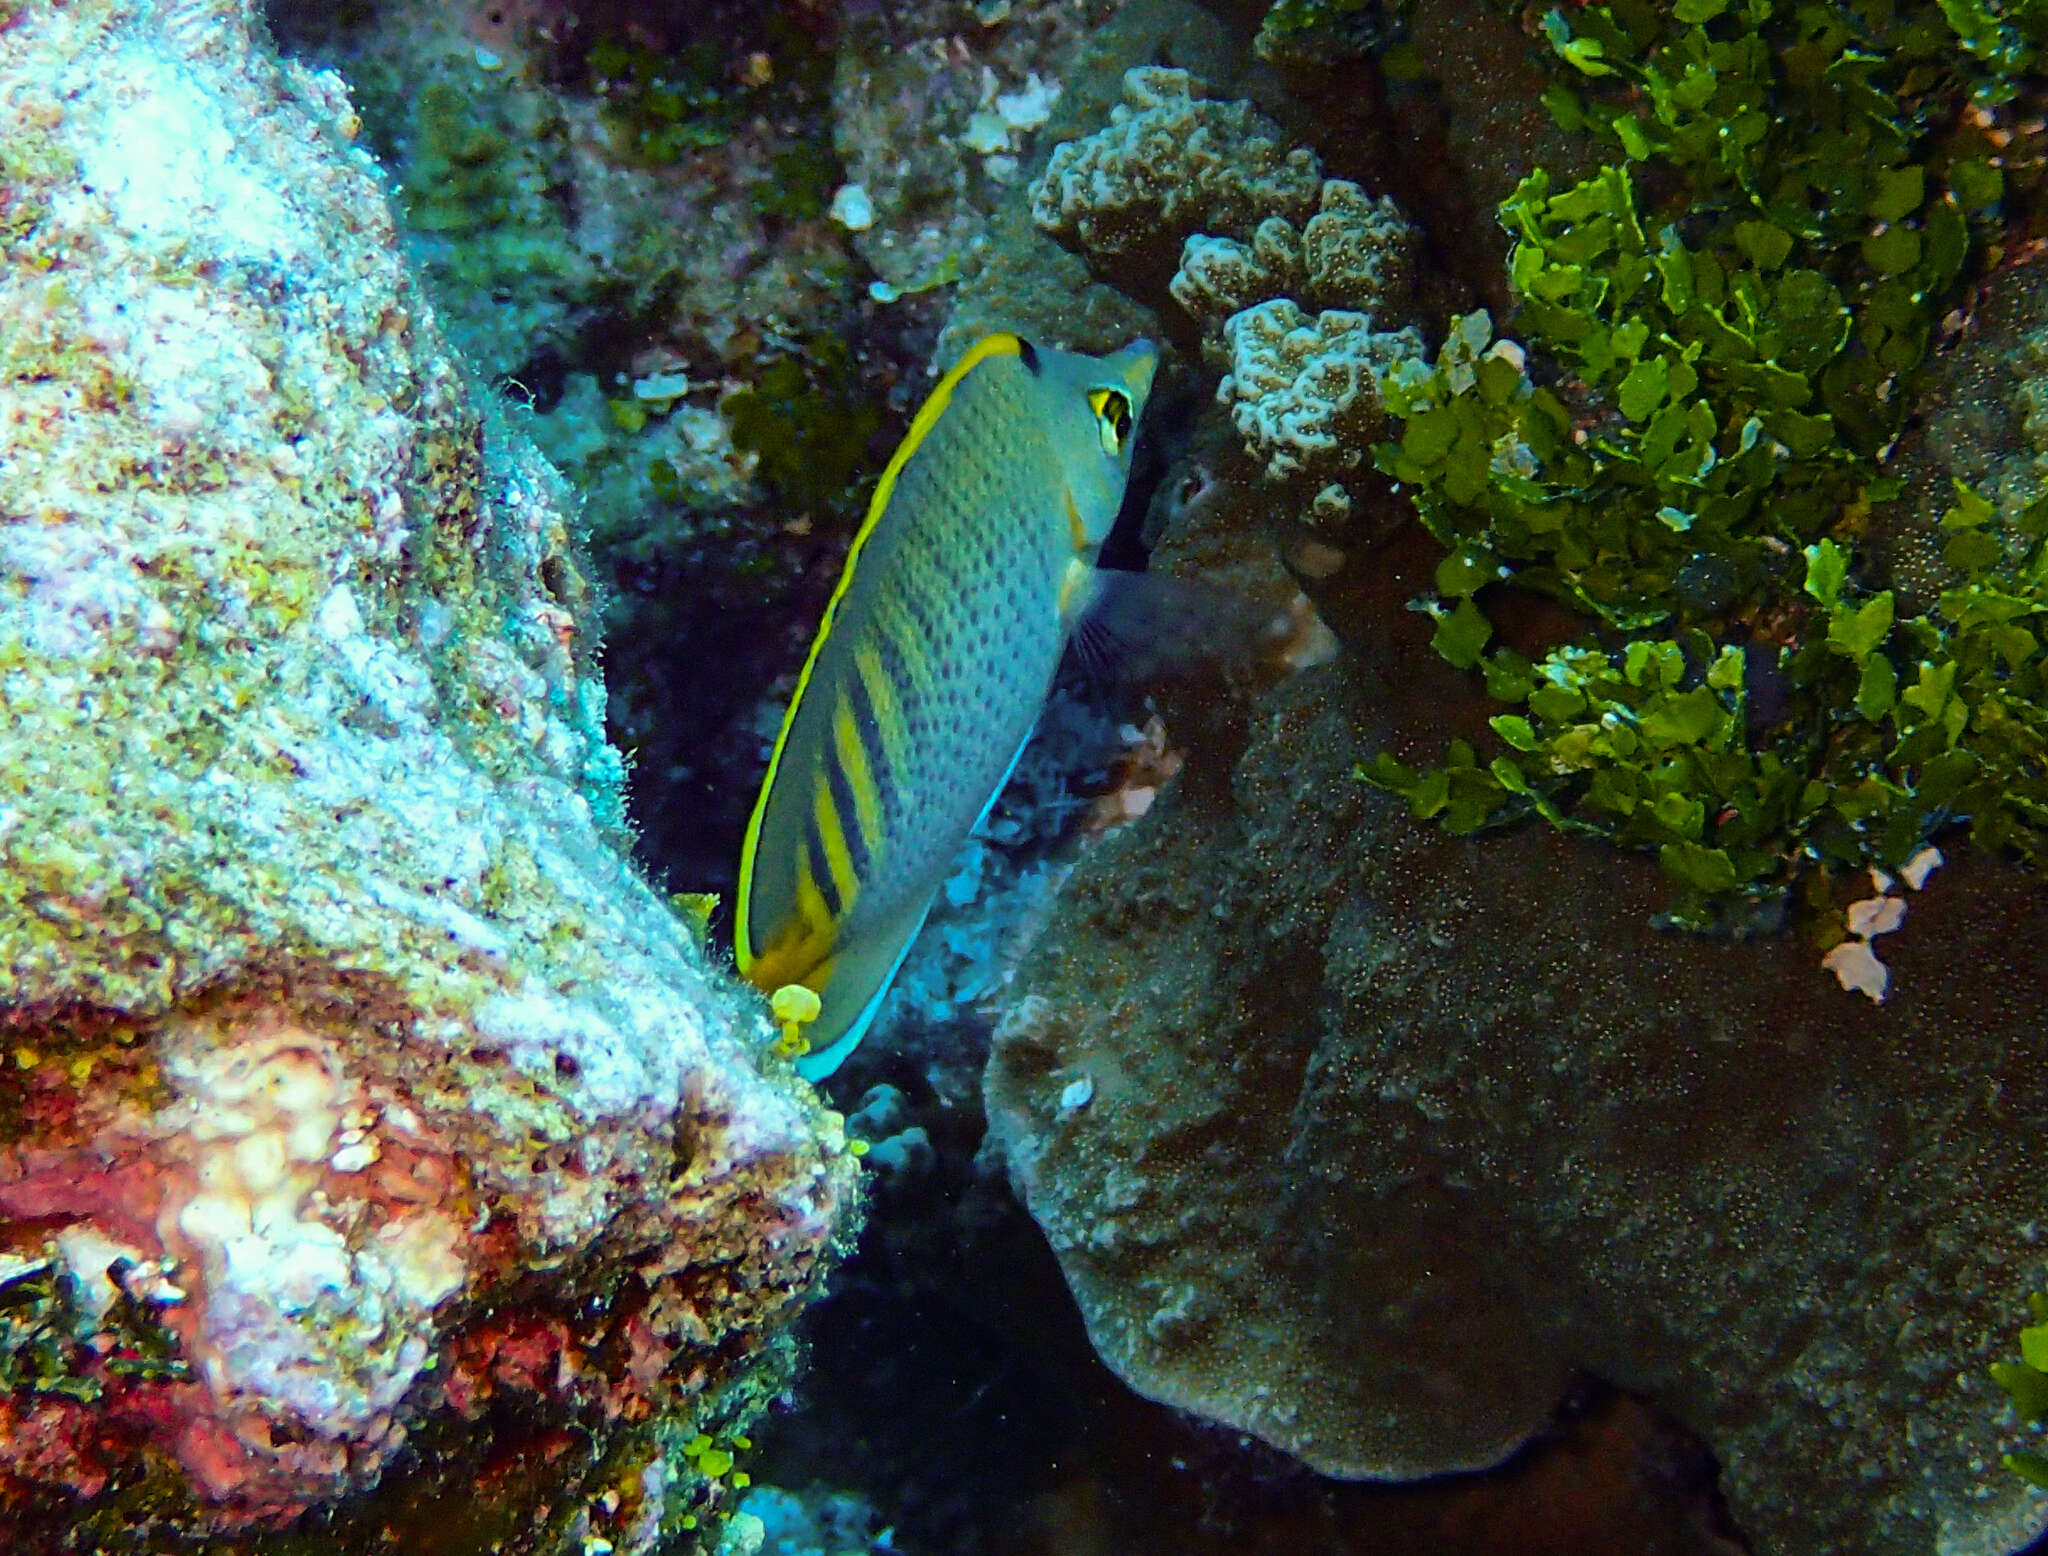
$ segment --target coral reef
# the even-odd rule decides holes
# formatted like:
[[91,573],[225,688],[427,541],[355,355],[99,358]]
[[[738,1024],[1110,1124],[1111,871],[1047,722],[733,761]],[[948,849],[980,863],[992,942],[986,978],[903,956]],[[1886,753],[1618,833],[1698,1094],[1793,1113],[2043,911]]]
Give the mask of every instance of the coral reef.
[[1261,220],[1248,243],[1202,233],[1189,237],[1169,289],[1176,301],[1196,320],[1218,326],[1240,311],[1282,297],[1304,303],[1309,311],[1337,309],[1369,313],[1389,322],[1405,318],[1416,234],[1388,197],[1373,198],[1351,181],[1330,178],[1322,184],[1318,210],[1299,230],[1282,215]]
[[[241,4],[98,3],[18,8],[0,37],[0,132],[11,170],[0,302],[0,988],[9,1063],[0,1078],[0,1295],[33,1290],[6,1361],[22,1385],[0,1406],[0,1510],[18,1549],[242,1547],[263,1529],[358,1493],[329,1527],[330,1549],[370,1548],[402,1509],[463,1491],[447,1549],[649,1548],[733,1493],[687,1445],[756,1409],[788,1366],[782,1334],[846,1223],[856,1170],[837,1119],[763,1059],[765,1022],[710,971],[682,921],[621,860],[620,761],[603,739],[589,581],[561,480],[471,389],[417,285],[340,81],[269,55]],[[434,1445],[393,1472],[403,1442]]]
[[606,618],[611,730],[634,759],[628,781],[642,859],[680,885],[724,889],[769,730],[862,511],[861,479],[878,467],[927,387],[931,339],[958,279],[976,271],[985,229],[1023,175],[1077,48],[1112,7],[1027,1],[976,15],[947,0],[881,6],[715,0],[660,12],[547,5],[419,7],[401,0],[337,7],[285,2],[271,10],[286,49],[347,79],[364,123],[363,139],[399,182],[406,239],[455,345],[528,409],[513,420],[579,489]]
[[1277,489],[1269,500],[1308,525],[1336,532],[1354,511],[1353,484],[1370,469],[1365,454],[1393,426],[1377,382],[1398,364],[1424,355],[1422,336],[1399,324],[1408,316],[1416,234],[1389,197],[1372,197],[1354,181],[1322,178],[1317,156],[1303,148],[1282,152],[1281,131],[1244,102],[1214,103],[1186,72],[1139,66],[1124,75],[1125,100],[1102,131],[1058,147],[1033,192],[1033,216],[1041,228],[1142,293],[1148,284],[1147,263],[1130,258],[1143,239],[1150,253],[1183,234],[1181,258],[1165,289],[1199,328],[1204,359],[1224,373],[1217,391],[1251,457]]
[[[1142,1392],[1257,1434],[1333,1474],[1416,1477],[1493,1461],[1539,1427],[1576,1371],[1645,1391],[1703,1435],[1739,1521],[1760,1551],[2011,1552],[2041,1530],[2041,1509],[1989,1451],[2003,1405],[1987,1374],[2033,1285],[2041,1062],[2038,951],[2011,927],[2038,915],[2039,882],[1996,854],[2034,849],[2040,530],[2020,332],[2038,323],[2039,261],[2001,270],[1974,317],[1957,283],[2039,155],[2013,90],[1952,58],[1962,13],[1914,7],[1816,35],[1758,13],[1596,5],[1551,12],[1541,30],[1561,65],[1543,100],[1611,165],[1544,174],[1510,145],[1483,169],[1510,231],[1515,339],[1476,311],[1453,320],[1434,364],[1384,358],[1374,391],[1403,423],[1379,458],[1443,544],[1399,534],[1369,568],[1301,569],[1353,655],[1247,707],[1164,701],[1187,768],[1150,813],[1083,863],[1025,968],[986,1077],[992,1128],[1110,1363]],[[1222,344],[1313,357],[1323,331],[1376,326],[1311,313],[1296,224],[1265,220],[1186,243],[1172,294],[1193,314],[1228,318]],[[1309,457],[1295,459],[1279,414],[1240,419],[1253,458],[1337,518],[1374,487],[1359,431],[1320,436],[1371,375],[1352,369],[1304,406],[1292,362],[1247,387],[1243,405],[1314,416]],[[1656,933],[1659,870],[1584,837],[1660,846],[1664,878],[1706,897],[1792,858],[1809,868],[1806,933],[1775,937],[1770,913],[1684,916],[1726,933],[1715,942]],[[1228,472],[1178,508],[1165,556],[1227,554]],[[1536,815],[1569,835],[1423,836],[1381,797],[1350,792],[1358,771],[1377,774],[1452,833]],[[1936,338],[1963,340],[1962,395],[1921,394],[1916,367]],[[1931,875],[1930,834],[1966,814],[1989,845]],[[1153,301],[1162,276],[1117,233],[1103,269]],[[1601,618],[1599,638],[1564,647],[1566,612],[1501,591],[1507,578]],[[1831,740],[1830,765],[1799,771],[1777,723]],[[1334,456],[1356,473],[1328,498],[1296,465]],[[1048,197],[1039,213],[1079,245],[1080,221]],[[1907,430],[1923,404],[1952,441]],[[1442,768],[1404,765],[1450,738]],[[1803,804],[1809,830],[1772,832]]]
[[1097,2],[1087,6],[1011,5],[994,21],[962,29],[958,6],[925,4],[878,7],[850,20],[833,86],[833,140],[849,181],[869,207],[850,244],[870,268],[881,296],[912,294],[957,278],[981,252],[993,210],[1015,198],[1014,186],[1060,96],[1067,63],[1087,30],[1112,8]]
[[[363,124],[361,138],[396,179],[405,241],[453,343],[487,380],[502,383],[533,412],[523,429],[580,488],[594,544],[625,550],[681,543],[694,515],[728,512],[758,495],[714,408],[728,371],[751,362],[766,332],[831,316],[844,289],[846,254],[822,221],[774,235],[753,197],[780,145],[763,110],[780,106],[769,87],[728,89],[721,72],[698,60],[627,47],[546,12],[425,11],[395,3],[346,9],[279,6],[281,41],[303,62],[343,74]],[[689,252],[676,243],[679,230],[694,234]]]
[[1372,316],[1335,307],[1310,317],[1285,297],[1234,313],[1223,327],[1232,370],[1218,383],[1217,398],[1227,408],[1249,454],[1274,482],[1314,483],[1313,511],[1347,514],[1351,503],[1341,480],[1366,465],[1367,450],[1392,424],[1377,387],[1381,376],[1422,353],[1422,339],[1412,328],[1393,332],[1375,330]]
[[1985,1373],[2037,1268],[2038,1136],[2025,1122],[2047,1104],[2032,881],[1974,856],[1934,875],[1885,949],[1895,993],[1881,1008],[1836,988],[1803,940],[1716,942],[1651,930],[1657,867],[1543,831],[1462,840],[1422,827],[1350,774],[1374,748],[1436,738],[1472,699],[1431,667],[1420,632],[1375,675],[1349,660],[1309,673],[1214,732],[1214,717],[1175,703],[1165,712],[1189,744],[1186,770],[1145,817],[1105,841],[1069,881],[996,1038],[986,1083],[992,1137],[1060,1260],[1100,1353],[1139,1392],[1262,1436],[1328,1474],[1411,1478],[1493,1463],[1539,1429],[1578,1369],[1652,1396],[1704,1437],[1735,1517],[1758,1552],[2001,1553],[2021,1548],[2043,1522],[2032,1493],[1996,1466],[1997,1395]]

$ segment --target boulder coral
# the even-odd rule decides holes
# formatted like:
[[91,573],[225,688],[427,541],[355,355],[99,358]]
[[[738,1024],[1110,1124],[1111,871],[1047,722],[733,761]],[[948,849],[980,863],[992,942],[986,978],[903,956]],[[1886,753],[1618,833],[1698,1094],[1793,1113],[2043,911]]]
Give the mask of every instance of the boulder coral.
[[619,759],[604,742],[589,588],[562,482],[472,389],[405,264],[382,185],[339,80],[274,58],[242,3],[32,2],[0,9],[0,518],[0,1190],[0,1514],[15,1549],[238,1548],[257,1531],[360,1494],[330,1520],[329,1549],[368,1548],[406,1507],[463,1489],[447,1550],[651,1549],[724,1495],[679,1445],[742,1416],[780,1381],[785,1330],[848,1224],[857,1178],[839,1121],[771,1059],[754,1005],[709,970],[687,926],[623,859]]
[[1339,663],[1271,696],[1227,785],[1178,786],[1083,865],[1018,982],[1032,990],[999,1027],[986,1081],[992,1136],[1061,1262],[1100,1354],[1137,1391],[1252,1433],[1339,1477],[1413,1479],[1497,1463],[1539,1431],[1579,1369],[1649,1395],[1699,1434],[1718,1457],[1730,1508],[1759,1553],[1993,1556],[2023,1548],[2043,1522],[2037,1496],[1996,1462],[2001,1402],[1987,1374],[2040,1267],[2036,1234],[2044,1073],[2037,947],[2013,927],[2039,920],[2037,888],[1991,861],[1969,860],[1934,876],[1885,950],[1895,993],[1881,1008],[1839,989],[1800,942],[1714,943],[1656,931],[1657,868],[1536,832],[1474,842],[1423,831],[1349,772],[1389,732],[1385,693]]

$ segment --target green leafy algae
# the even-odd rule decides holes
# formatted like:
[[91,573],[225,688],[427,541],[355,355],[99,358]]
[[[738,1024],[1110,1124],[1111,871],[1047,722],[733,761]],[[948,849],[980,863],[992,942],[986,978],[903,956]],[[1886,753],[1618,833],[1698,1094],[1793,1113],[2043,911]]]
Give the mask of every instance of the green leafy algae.
[[[2048,1294],[2032,1292],[2027,1299],[2035,1323],[2019,1332],[2021,1360],[1994,1362],[1989,1369],[1994,1381],[2007,1393],[2019,1418],[2030,1425],[2048,1417]],[[2028,1450],[2002,1455],[2004,1465],[2038,1488],[2048,1489],[2048,1459]]]
[[[1892,593],[1860,589],[1853,549],[1871,503],[1897,494],[1880,463],[1903,427],[1936,318],[1976,255],[1995,237],[2004,181],[1982,107],[2010,97],[2008,74],[2031,60],[2043,7],[2031,3],[1970,35],[1955,3],[1774,4],[1774,0],[1619,0],[1539,18],[1562,72],[1544,99],[1561,123],[1605,141],[1616,160],[1566,189],[1538,168],[1503,205],[1521,340],[1498,340],[1484,312],[1457,320],[1435,362],[1404,364],[1381,387],[1402,434],[1375,452],[1448,552],[1421,607],[1437,618],[1434,647],[1515,710],[1492,719],[1498,755],[1454,742],[1442,767],[1419,772],[1382,753],[1363,773],[1459,833],[1538,814],[1557,827],[1655,851],[1678,890],[1671,924],[1742,932],[1776,924],[1787,901],[1805,901],[1823,939],[1840,936],[1826,884],[1841,872],[1901,864],[1938,828],[1967,820],[1978,842],[2034,858],[2048,842],[2048,738],[2039,632],[2048,604],[2044,504],[2003,523],[1968,490],[1944,522],[1953,586],[1926,613],[1900,620]],[[1595,636],[1533,662],[1491,640],[1479,593],[1502,583],[1547,593],[1592,618]]]
[[1983,0],[1939,0],[1941,11],[1965,49],[1992,72],[1988,85],[1996,101],[2009,100],[2016,77],[2038,67],[2044,49],[2048,49],[2048,9],[2034,0],[2009,0],[2005,3],[1986,4]]

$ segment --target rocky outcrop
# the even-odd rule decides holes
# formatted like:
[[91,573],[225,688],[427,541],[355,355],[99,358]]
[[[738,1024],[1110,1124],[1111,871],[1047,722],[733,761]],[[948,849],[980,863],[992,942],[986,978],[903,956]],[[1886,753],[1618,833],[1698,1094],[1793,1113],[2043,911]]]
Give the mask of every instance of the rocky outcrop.
[[[618,758],[604,742],[590,598],[561,481],[469,386],[410,275],[340,82],[273,58],[240,4],[18,6],[0,33],[0,644],[0,1232],[9,1394],[0,1401],[0,1515],[21,1550],[219,1541],[379,1487],[334,1526],[334,1549],[377,1542],[394,1506],[460,1482],[464,1517],[494,1549],[551,1549],[569,1528],[643,1550],[722,1491],[673,1445],[776,1385],[779,1337],[845,1222],[856,1174],[836,1118],[769,1061],[755,1007],[709,970],[685,923],[623,862]],[[410,1437],[441,1445],[390,1479],[395,1450]]]

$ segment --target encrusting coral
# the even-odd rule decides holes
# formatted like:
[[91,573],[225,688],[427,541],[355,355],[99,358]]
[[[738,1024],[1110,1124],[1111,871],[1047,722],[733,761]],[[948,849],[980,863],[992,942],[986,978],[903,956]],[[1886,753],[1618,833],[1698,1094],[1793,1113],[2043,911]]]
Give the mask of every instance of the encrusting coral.
[[[568,1531],[645,1551],[726,1494],[680,1448],[779,1386],[783,1333],[846,1222],[857,1175],[838,1120],[764,1058],[766,1023],[706,967],[687,927],[622,861],[618,758],[603,741],[590,598],[560,479],[475,399],[407,269],[381,186],[338,80],[272,58],[240,3],[17,6],[0,37],[0,136],[9,170],[0,283],[0,763],[0,1296],[49,1284],[9,1342],[5,1376],[33,1380],[0,1399],[0,1515],[16,1549],[236,1548],[242,1534],[361,1492],[327,1536],[336,1551],[377,1544],[394,1499],[463,1490],[449,1549],[551,1550]],[[391,1476],[408,1435],[441,1445]]]

